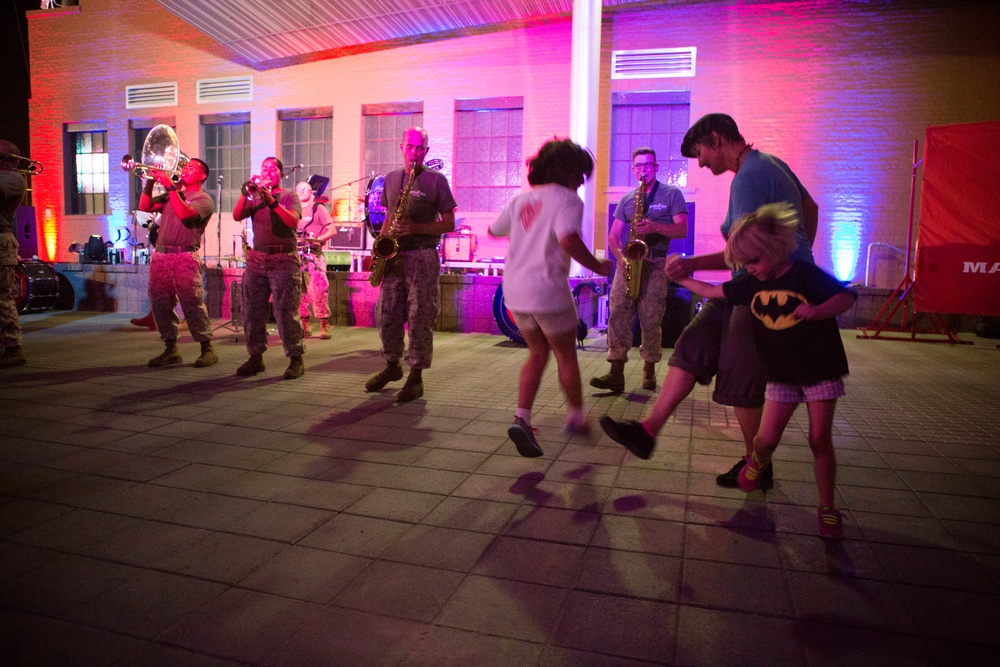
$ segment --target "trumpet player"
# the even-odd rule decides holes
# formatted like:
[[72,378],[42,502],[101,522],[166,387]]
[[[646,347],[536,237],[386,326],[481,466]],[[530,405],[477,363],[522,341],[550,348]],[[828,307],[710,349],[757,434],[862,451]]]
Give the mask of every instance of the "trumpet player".
[[16,212],[18,207],[23,201],[26,190],[26,182],[24,176],[19,172],[17,156],[21,153],[16,145],[6,140],[0,140],[0,368],[14,367],[24,365],[26,361],[22,346],[22,332],[13,292],[16,278],[15,272],[18,262],[19,243],[14,233]]
[[[404,325],[408,325],[409,347],[406,353],[406,362],[410,369],[406,382],[396,395],[396,400],[403,403],[423,396],[422,370],[430,367],[433,347],[433,326],[440,309],[440,261],[437,248],[442,234],[454,231],[456,203],[447,180],[443,175],[430,169],[421,169],[429,148],[427,131],[419,127],[410,127],[404,131],[400,147],[404,160],[404,167],[387,173],[381,202],[391,212],[403,207],[399,219],[390,231],[398,240],[398,250],[390,260],[382,281],[376,309],[378,325],[386,367],[367,381],[365,387],[367,392],[378,392],[390,382],[402,379],[401,359],[404,353]],[[401,202],[401,195],[410,184],[408,199]]]
[[[139,211],[160,213],[160,227],[156,242],[156,250],[151,257],[149,277],[149,294],[152,316],[165,347],[164,352],[147,362],[152,368],[184,363],[177,345],[179,319],[174,308],[180,303],[192,337],[201,344],[201,353],[194,363],[197,368],[214,365],[218,359],[212,345],[212,325],[204,302],[203,267],[199,252],[204,231],[215,210],[212,198],[202,187],[209,175],[208,165],[195,157],[183,166],[177,183],[173,182],[169,174],[157,169],[151,169],[139,202]],[[157,182],[165,191],[165,195],[154,197],[153,191]]]
[[[656,364],[662,359],[662,323],[669,280],[663,270],[672,240],[687,236],[687,205],[680,190],[656,180],[658,166],[655,151],[647,146],[633,150],[632,168],[637,180],[646,183],[644,192],[633,189],[621,199],[615,211],[607,245],[618,262],[609,297],[609,313],[607,337],[610,370],[606,375],[592,378],[590,385],[619,395],[625,390],[624,369],[633,341],[633,321],[638,310],[641,333],[640,355],[644,362],[642,380],[643,389],[654,390],[656,386]],[[649,251],[641,264],[640,287],[636,299],[628,296],[623,248],[630,238],[633,224],[635,234],[645,242]],[[645,211],[636,211],[637,204],[644,206]]]
[[301,265],[297,249],[296,229],[302,212],[299,196],[293,191],[281,189],[281,180],[284,175],[282,162],[277,157],[268,157],[262,163],[260,176],[243,185],[244,196],[237,199],[232,215],[237,222],[250,217],[253,231],[253,247],[247,250],[246,264],[242,284],[242,297],[249,359],[236,370],[238,376],[251,376],[264,371],[263,354],[267,347],[266,323],[269,298],[273,298],[274,316],[289,364],[284,373],[284,379],[294,379],[303,376],[303,331],[297,315],[303,288]]

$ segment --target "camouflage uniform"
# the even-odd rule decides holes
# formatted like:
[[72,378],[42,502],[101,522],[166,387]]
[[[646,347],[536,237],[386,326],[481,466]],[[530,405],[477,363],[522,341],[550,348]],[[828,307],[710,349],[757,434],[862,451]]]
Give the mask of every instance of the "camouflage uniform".
[[[267,348],[267,334],[266,327],[269,297],[272,298],[274,315],[286,357],[301,357],[304,351],[302,327],[297,312],[302,298],[303,276],[294,230],[285,226],[274,212],[261,205],[252,214],[254,248],[248,250],[242,285],[242,301],[247,339],[247,350],[250,356],[261,355]],[[294,191],[282,191],[275,194],[281,206],[301,215],[301,203]]]
[[201,342],[213,339],[211,321],[204,303],[203,265],[197,251],[169,253],[160,249],[152,255],[149,276],[149,294],[153,316],[162,341],[177,341],[179,321],[175,308],[179,301],[190,332],[195,341]]
[[[441,236],[411,234],[398,239],[398,253],[390,262],[382,281],[376,312],[377,322],[387,365],[394,365],[402,358],[404,326],[408,324],[409,346],[405,359],[410,368],[420,370],[431,367],[433,344],[433,328],[440,310],[440,257],[437,248]],[[456,208],[456,204],[446,177],[429,169],[423,169],[416,177],[408,199],[405,215],[415,223],[427,223]],[[388,211],[394,211],[408,177],[403,169],[397,169],[386,175],[381,201]]]
[[198,190],[179,195],[199,214],[196,220],[184,222],[178,217],[167,195],[157,201],[162,203],[156,251],[151,257],[148,289],[154,321],[163,342],[177,341],[179,319],[174,309],[179,301],[194,341],[202,342],[212,339],[211,321],[204,303],[203,266],[198,253],[204,230],[214,211],[214,202],[206,192]]
[[[626,361],[633,342],[633,322],[638,309],[641,332],[640,356],[647,363],[658,363],[662,357],[662,320],[665,310],[669,280],[663,270],[672,240],[654,232],[644,237],[650,251],[644,262],[639,296],[634,300],[628,298],[624,262],[619,260],[609,296],[608,347],[607,360],[612,361]],[[688,212],[683,195],[677,188],[655,181],[647,194],[645,217],[657,223],[671,223],[675,215]],[[627,242],[631,221],[635,215],[635,188],[621,199],[614,213],[615,218],[625,223],[620,240],[623,248]]]
[[406,363],[413,368],[422,369],[431,367],[433,347],[433,328],[440,309],[440,261],[438,252],[434,247],[399,252],[390,263],[382,280],[376,315],[383,348],[383,355],[388,365],[396,364],[404,355],[404,325],[409,324],[409,345],[406,355]]
[[643,266],[642,281],[638,298],[633,300],[628,297],[624,263],[620,262],[615,274],[609,296],[608,345],[608,360],[627,361],[633,340],[633,320],[638,309],[641,333],[640,355],[644,362],[657,363],[662,359],[662,320],[665,310],[669,280],[664,271],[665,257],[647,257]]
[[15,302],[13,296],[18,260],[18,241],[13,232],[14,228],[16,211],[23,199],[26,188],[25,180],[19,173],[12,171],[0,171],[0,354],[4,349],[20,347],[22,343],[22,332]]
[[303,276],[306,286],[306,292],[302,296],[299,308],[299,314],[301,318],[308,318],[310,314],[309,306],[312,305],[313,313],[317,318],[326,319],[331,316],[328,299],[329,281],[327,274],[327,265],[325,256],[322,251],[316,252],[310,251],[301,255],[302,261]]

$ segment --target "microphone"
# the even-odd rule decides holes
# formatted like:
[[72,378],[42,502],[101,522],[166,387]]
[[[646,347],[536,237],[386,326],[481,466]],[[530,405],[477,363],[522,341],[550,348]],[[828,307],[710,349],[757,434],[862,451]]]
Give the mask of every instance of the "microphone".
[[224,179],[222,174],[220,174],[218,175],[218,179],[217,181],[220,186],[222,184]]
[[292,167],[287,174],[284,175],[284,179],[290,177],[297,171],[304,168],[304,164],[300,163]]

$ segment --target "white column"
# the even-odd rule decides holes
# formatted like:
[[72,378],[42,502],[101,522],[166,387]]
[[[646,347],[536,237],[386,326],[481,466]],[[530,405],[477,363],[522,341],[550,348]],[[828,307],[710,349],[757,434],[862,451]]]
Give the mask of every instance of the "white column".
[[[602,0],[573,0],[570,106],[570,139],[596,153],[597,134]],[[582,198],[584,202],[583,241],[593,252],[594,244],[596,185],[593,175],[583,186]],[[573,275],[590,273],[574,262],[571,269]]]

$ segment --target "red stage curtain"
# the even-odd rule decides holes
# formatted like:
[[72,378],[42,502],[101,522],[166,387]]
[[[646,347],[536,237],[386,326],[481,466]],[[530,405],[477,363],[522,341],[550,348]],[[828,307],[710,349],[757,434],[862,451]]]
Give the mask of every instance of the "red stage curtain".
[[919,229],[917,236],[914,309],[923,312],[1000,316],[1000,121],[928,127],[926,132]]

